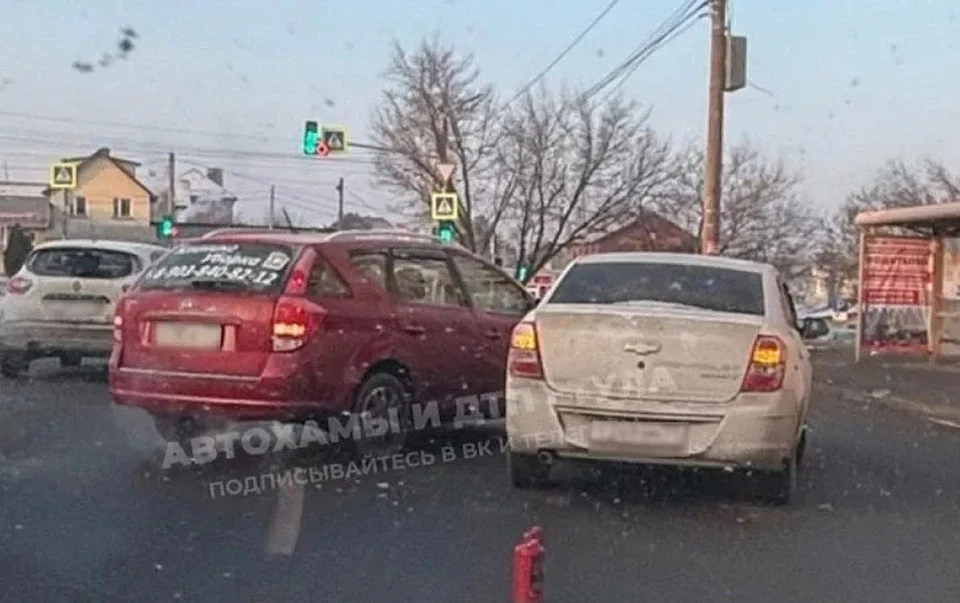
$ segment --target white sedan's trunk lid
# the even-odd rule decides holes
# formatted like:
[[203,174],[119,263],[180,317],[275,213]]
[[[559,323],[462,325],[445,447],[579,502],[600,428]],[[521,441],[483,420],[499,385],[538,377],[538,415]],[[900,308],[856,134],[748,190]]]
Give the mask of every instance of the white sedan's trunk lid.
[[536,311],[535,317],[545,378],[550,387],[562,393],[584,398],[584,404],[595,398],[621,398],[652,401],[725,402],[735,397],[739,391],[756,337],[763,325],[763,317],[656,305],[568,304],[547,304]]

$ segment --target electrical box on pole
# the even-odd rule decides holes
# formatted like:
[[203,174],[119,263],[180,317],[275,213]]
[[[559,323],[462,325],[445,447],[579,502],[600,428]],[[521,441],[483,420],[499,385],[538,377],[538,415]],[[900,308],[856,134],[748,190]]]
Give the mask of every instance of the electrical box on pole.
[[746,70],[747,68],[747,38],[742,36],[734,36],[727,34],[726,69],[724,91],[731,92],[739,90],[747,86],[747,82]]

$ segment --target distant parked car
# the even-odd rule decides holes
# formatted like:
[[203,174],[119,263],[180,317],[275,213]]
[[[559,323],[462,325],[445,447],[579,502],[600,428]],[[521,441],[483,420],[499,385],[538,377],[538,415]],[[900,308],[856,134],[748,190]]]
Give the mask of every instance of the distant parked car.
[[801,330],[805,343],[812,348],[816,348],[833,344],[849,344],[855,341],[856,337],[855,325],[850,325],[836,322],[820,316],[807,316],[800,318]]
[[5,282],[5,296],[0,306],[0,374],[11,379],[25,371],[32,360],[43,357],[58,357],[63,366],[78,366],[84,357],[109,357],[113,341],[113,315],[117,299],[151,263],[166,253],[166,248],[154,245],[105,240],[64,240],[42,243],[31,252],[20,271]]

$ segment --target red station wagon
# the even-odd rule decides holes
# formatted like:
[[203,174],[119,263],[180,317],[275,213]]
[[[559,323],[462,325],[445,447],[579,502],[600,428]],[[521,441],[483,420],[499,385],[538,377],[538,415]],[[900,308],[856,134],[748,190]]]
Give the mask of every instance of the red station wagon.
[[382,445],[395,450],[409,434],[412,404],[434,403],[442,414],[452,413],[462,401],[494,400],[496,412],[502,408],[506,361],[512,329],[534,302],[523,287],[499,268],[459,247],[438,244],[429,236],[385,231],[346,231],[329,234],[300,234],[272,231],[245,232],[225,231],[184,243],[156,262],[117,304],[110,370],[110,390],[114,403],[141,407],[154,416],[159,433],[169,440],[181,440],[216,420],[294,420],[341,415],[400,419],[401,428],[384,435]]

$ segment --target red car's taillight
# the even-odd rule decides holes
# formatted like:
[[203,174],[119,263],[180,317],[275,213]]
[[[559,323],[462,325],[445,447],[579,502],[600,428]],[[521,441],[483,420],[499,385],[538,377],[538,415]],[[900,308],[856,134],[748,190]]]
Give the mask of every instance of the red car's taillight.
[[272,329],[272,351],[277,352],[290,352],[302,348],[305,344],[321,327],[324,312],[321,307],[304,300],[284,296],[277,302],[274,311]]
[[513,330],[508,358],[508,371],[511,376],[538,379],[543,379],[543,373],[535,324],[530,322],[524,322],[517,325]]
[[741,392],[776,392],[782,388],[786,370],[786,348],[782,340],[775,336],[759,335],[756,340],[751,351],[750,361],[741,388]]
[[30,280],[23,277],[12,277],[6,284],[5,290],[7,294],[16,295],[25,294],[32,286],[33,282]]

